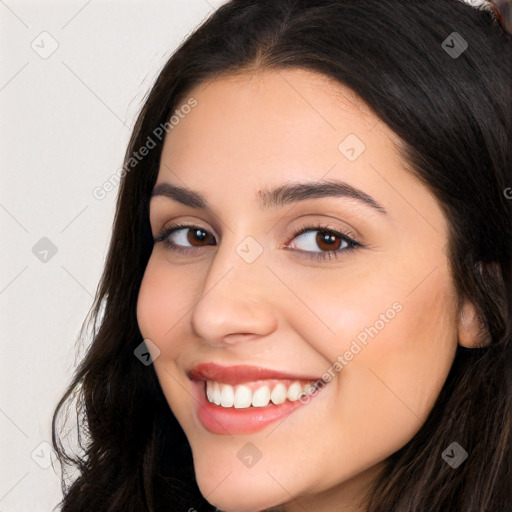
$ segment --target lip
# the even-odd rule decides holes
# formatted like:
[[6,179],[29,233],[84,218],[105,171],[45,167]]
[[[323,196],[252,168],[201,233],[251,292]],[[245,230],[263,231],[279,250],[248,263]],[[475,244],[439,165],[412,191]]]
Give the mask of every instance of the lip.
[[247,382],[261,380],[285,380],[316,381],[321,379],[317,376],[305,375],[295,375],[282,371],[247,365],[222,366],[215,363],[210,362],[208,363],[201,363],[193,367],[188,373],[188,377],[193,381],[216,381],[222,383],[233,385],[241,384]]
[[285,372],[247,365],[223,366],[213,363],[201,363],[193,368],[188,374],[193,386],[194,396],[197,407],[197,417],[204,428],[213,434],[228,435],[245,435],[254,433],[263,429],[273,423],[284,419],[295,410],[307,406],[316,397],[316,393],[309,396],[307,401],[298,400],[294,402],[287,401],[279,405],[270,404],[265,407],[252,407],[244,409],[226,408],[210,403],[206,397],[205,387],[208,380],[234,385],[257,380],[282,380],[317,381],[317,377],[293,375]]

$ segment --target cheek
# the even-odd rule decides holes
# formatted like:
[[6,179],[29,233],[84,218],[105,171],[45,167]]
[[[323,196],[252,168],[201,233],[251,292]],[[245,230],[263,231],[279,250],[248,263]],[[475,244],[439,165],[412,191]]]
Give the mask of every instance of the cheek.
[[162,342],[172,336],[172,331],[183,327],[180,321],[190,309],[194,301],[193,283],[188,272],[169,271],[168,264],[157,254],[153,253],[146,268],[139,293],[137,304],[137,320],[142,336],[150,339],[158,346],[164,356],[179,349],[179,347]]
[[381,265],[374,263],[370,266],[351,264],[332,269],[318,269],[304,268],[299,272],[291,267],[278,269],[283,281],[293,285],[293,294],[283,294],[279,309],[296,332],[324,358],[327,370],[329,363],[335,361],[352,347],[354,352],[358,349],[351,344],[356,339],[362,348],[369,344],[377,330],[379,338],[392,325],[401,314],[398,310],[403,310],[404,287],[385,267],[385,260]]
[[357,343],[362,348],[341,371],[337,384],[340,392],[340,417],[349,422],[354,432],[358,432],[358,438],[364,442],[371,438],[376,454],[379,450],[392,451],[401,448],[423,425],[435,402],[445,381],[454,358],[457,341],[457,332],[455,326],[455,306],[451,292],[444,277],[440,275],[409,296],[398,296],[401,308],[388,323],[375,321],[388,304],[385,300],[380,308],[372,310],[368,307],[366,321],[362,328],[354,325],[343,342],[344,349],[349,339],[358,341],[357,335],[368,334],[365,343]]
[[194,298],[191,291],[194,282],[191,278],[190,273],[170,270],[169,265],[161,255],[154,252],[151,257],[146,268],[139,292],[137,304],[137,320],[140,332],[144,339],[149,339],[157,346],[160,352],[154,361],[154,368],[161,387],[169,405],[180,423],[187,420],[188,414],[183,413],[189,409],[188,404],[189,395],[183,392],[183,388],[179,381],[180,369],[179,360],[182,354],[186,353],[185,347],[190,336],[185,318],[193,303]]
[[[407,273],[408,279],[401,277],[401,273],[379,272],[357,275],[353,272],[343,272],[337,281],[304,277],[304,281],[295,281],[304,303],[314,306],[314,314],[306,311],[303,305],[296,305],[296,311],[289,310],[294,326],[326,361],[323,378],[337,395],[337,405],[330,422],[334,431],[340,428],[352,442],[344,445],[344,456],[355,459],[370,450],[378,458],[385,457],[408,442],[424,423],[435,402],[445,381],[454,358],[457,342],[456,303],[448,269],[440,264],[437,270],[416,288],[418,275],[426,275],[429,269]],[[325,431],[325,423],[317,425],[318,435]]]
[[137,320],[142,336],[146,339],[150,339],[157,344],[158,339],[171,327],[172,318],[168,316],[173,307],[175,307],[174,301],[171,301],[171,294],[166,292],[170,284],[165,273],[158,273],[158,267],[150,258],[142,281],[137,303]]

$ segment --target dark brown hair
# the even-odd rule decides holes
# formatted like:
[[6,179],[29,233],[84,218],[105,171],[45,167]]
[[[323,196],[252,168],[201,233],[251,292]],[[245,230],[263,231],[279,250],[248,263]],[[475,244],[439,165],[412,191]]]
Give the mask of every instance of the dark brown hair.
[[[510,449],[512,377],[511,318],[512,206],[511,193],[512,71],[512,37],[501,29],[492,10],[472,7],[458,0],[233,0],[222,6],[182,43],[161,71],[138,117],[126,154],[126,163],[157,127],[166,122],[193,87],[209,79],[246,70],[300,68],[320,73],[354,90],[402,140],[402,154],[411,171],[435,194],[450,225],[447,250],[460,305],[465,297],[475,303],[488,344],[471,350],[459,347],[449,376],[424,426],[406,445],[387,460],[386,470],[368,498],[367,512],[503,512],[512,510]],[[143,366],[133,353],[142,340],[136,320],[136,303],[141,282],[153,245],[149,221],[149,198],[158,173],[162,143],[161,139],[147,156],[127,171],[121,181],[109,253],[93,307],[84,325],[92,325],[92,343],[76,371],[75,377],[56,409],[53,420],[53,443],[64,466],[77,467],[80,476],[68,484],[63,480],[62,512],[167,512],[171,510],[213,510],[196,487],[189,444],[162,393],[152,366]],[[62,407],[75,401],[82,453],[71,454],[62,447]],[[440,454],[455,440],[470,454],[467,460],[455,470],[443,461]],[[442,42],[456,31],[468,46],[458,57],[448,52]]]

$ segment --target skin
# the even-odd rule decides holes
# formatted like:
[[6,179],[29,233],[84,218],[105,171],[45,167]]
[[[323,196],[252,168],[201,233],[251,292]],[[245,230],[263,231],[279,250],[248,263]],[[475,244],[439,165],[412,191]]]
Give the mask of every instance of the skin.
[[[205,498],[226,512],[254,512],[280,506],[274,510],[325,512],[362,509],[362,495],[377,476],[386,458],[406,444],[421,427],[441,390],[453,360],[457,344],[474,345],[474,308],[466,301],[460,311],[446,255],[447,222],[435,197],[406,167],[395,146],[397,138],[350,89],[306,70],[293,69],[276,71],[261,70],[217,78],[189,92],[199,103],[166,137],[157,184],[166,182],[191,188],[205,195],[212,210],[195,209],[160,195],[150,199],[150,221],[154,237],[172,223],[181,222],[200,227],[212,235],[214,245],[197,244],[190,254],[179,254],[156,242],[144,275],[136,312],[141,334],[161,350],[153,365],[169,405],[190,441],[198,484]],[[210,433],[200,425],[186,372],[194,363],[212,361],[223,365],[251,364],[298,374],[322,376],[365,328],[374,325],[396,302],[402,307],[307,405],[296,410],[281,423],[250,435],[220,435]],[[257,191],[291,182],[337,178],[367,193],[387,210],[386,216],[359,201],[344,197],[315,198],[267,210],[259,209]],[[314,259],[323,248],[314,243],[315,234],[293,239],[294,228],[325,223],[332,229],[349,233],[365,247],[339,253],[339,258]],[[348,134],[356,134],[367,149],[352,163],[337,148]],[[235,250],[246,236],[252,236],[264,250],[253,263],[247,264]],[[247,469],[236,456],[238,451],[249,441],[263,454],[257,465]],[[191,231],[184,230],[172,235],[174,241],[190,248]]]

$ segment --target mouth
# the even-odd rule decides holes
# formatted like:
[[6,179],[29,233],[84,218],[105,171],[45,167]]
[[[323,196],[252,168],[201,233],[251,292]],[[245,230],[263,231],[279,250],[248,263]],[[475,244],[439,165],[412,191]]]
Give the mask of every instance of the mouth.
[[262,429],[268,425],[285,417],[298,408],[309,404],[320,388],[316,385],[321,379],[309,376],[299,376],[258,367],[241,365],[226,367],[211,363],[202,363],[187,373],[195,388],[198,418],[203,427],[214,434],[249,434]]
[[205,392],[208,402],[226,408],[245,409],[251,407],[266,407],[270,405],[280,405],[286,401],[295,402],[302,398],[306,397],[314,389],[314,383],[309,381],[305,383],[299,381],[277,380],[262,380],[244,383],[236,386],[215,381],[206,381]]

